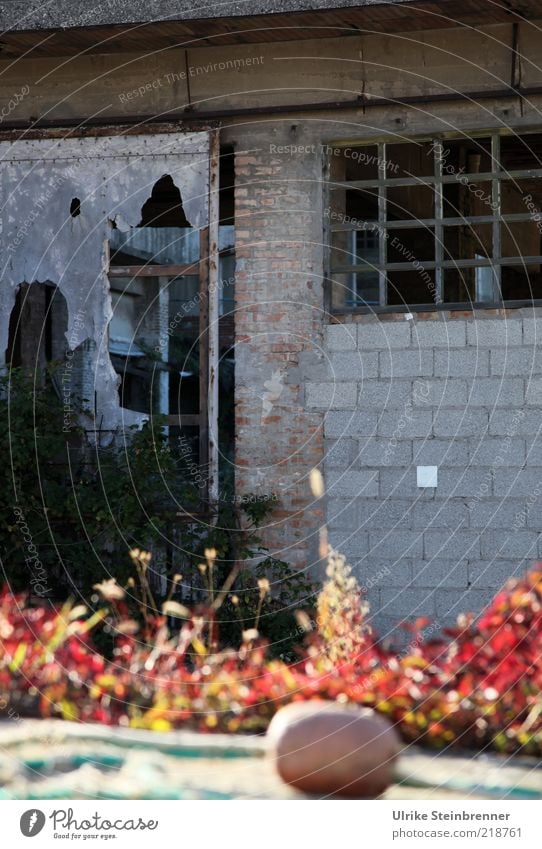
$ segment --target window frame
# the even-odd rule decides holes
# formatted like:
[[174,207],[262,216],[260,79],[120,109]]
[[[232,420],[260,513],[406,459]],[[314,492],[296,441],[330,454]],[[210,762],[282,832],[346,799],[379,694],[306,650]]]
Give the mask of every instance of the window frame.
[[[399,141],[395,138],[336,141],[325,144],[324,179],[325,191],[324,208],[328,210],[328,219],[324,218],[326,309],[331,315],[475,309],[500,309],[542,304],[542,299],[525,299],[503,300],[501,293],[501,271],[504,266],[542,264],[542,248],[540,255],[502,257],[501,228],[503,224],[533,221],[533,212],[502,214],[501,183],[528,178],[542,178],[542,168],[503,170],[500,159],[500,144],[503,137],[514,135],[522,138],[542,131],[539,127],[512,133],[492,129],[473,133],[461,132],[443,137],[436,134],[413,137]],[[443,148],[447,142],[489,139],[492,170],[481,172],[462,172],[461,177],[471,183],[491,183],[491,215],[444,217],[444,185],[458,183],[458,174],[443,174]],[[417,269],[435,272],[435,301],[423,303],[387,304],[387,276],[390,271],[412,270],[412,262],[392,263],[387,262],[387,245],[390,231],[403,231],[430,227],[434,232],[434,261],[417,261]],[[444,228],[486,223],[492,226],[492,258],[458,259],[444,259]],[[448,269],[479,268],[493,268],[493,297],[491,301],[444,301],[444,271]],[[367,223],[376,225],[379,247],[378,265],[348,263],[332,266],[332,241],[334,232],[367,231]],[[329,220],[330,194],[335,189],[369,189],[378,192],[378,220],[343,223],[334,223]],[[387,146],[428,142],[432,145],[434,170],[432,175],[416,177],[389,177],[387,163]],[[376,147],[378,154],[378,177],[366,180],[346,180],[330,179],[332,152],[345,147],[357,148]],[[434,217],[422,219],[413,217],[390,221],[387,217],[388,188],[418,186],[433,189]],[[355,304],[352,289],[352,303],[338,307],[333,306],[333,277],[338,274],[374,274],[376,269],[379,279],[379,304]]]

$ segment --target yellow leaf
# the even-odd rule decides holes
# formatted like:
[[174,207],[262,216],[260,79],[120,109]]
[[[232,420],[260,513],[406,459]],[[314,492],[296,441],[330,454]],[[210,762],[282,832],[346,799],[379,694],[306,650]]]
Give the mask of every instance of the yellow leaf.
[[196,636],[192,641],[192,645],[198,655],[203,656],[207,656],[207,650],[205,646]]
[[166,732],[172,730],[172,724],[168,721],[164,719],[157,719],[152,722],[150,726],[152,730],[157,731]]
[[82,634],[92,630],[92,628],[107,616],[109,611],[107,609],[103,609],[95,612],[91,617],[81,624],[79,631]]
[[60,706],[63,719],[69,721],[77,721],[79,717],[79,712],[75,704],[67,700],[63,700],[60,702]]
[[21,643],[17,648],[13,657],[13,659],[9,665],[10,672],[15,672],[19,669],[23,662],[25,658],[27,651],[27,644]]

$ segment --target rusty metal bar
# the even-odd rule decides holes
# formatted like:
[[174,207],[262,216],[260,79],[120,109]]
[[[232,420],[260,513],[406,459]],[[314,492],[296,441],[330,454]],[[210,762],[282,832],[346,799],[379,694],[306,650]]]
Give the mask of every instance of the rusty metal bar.
[[220,354],[219,343],[220,294],[219,267],[219,185],[220,139],[219,130],[212,130],[210,134],[209,179],[209,268],[208,308],[209,312],[208,331],[208,406],[209,466],[208,483],[209,501],[212,507],[218,502],[219,492],[219,435],[218,428],[219,406],[219,358]]
[[110,266],[108,272],[109,277],[151,277],[166,276],[173,277],[185,275],[190,275],[194,276],[198,274],[198,262],[194,262],[189,264],[173,265],[116,266]]
[[312,112],[348,109],[367,109],[385,106],[400,106],[421,104],[458,102],[465,101],[475,103],[480,100],[527,98],[542,94],[542,85],[535,86],[464,92],[439,93],[392,98],[377,95],[361,96],[353,99],[315,103],[283,104],[265,106],[232,108],[217,110],[197,110],[192,107],[157,115],[147,114],[139,114],[128,117],[120,115],[89,119],[75,118],[42,119],[27,121],[3,122],[0,139],[9,138],[9,132],[16,130],[25,132],[25,137],[31,138],[30,132],[48,129],[75,128],[76,132],[71,135],[87,133],[90,128],[111,127],[117,126],[134,127],[140,134],[144,125],[169,124],[173,131],[187,130],[186,122],[194,124],[199,121],[209,122],[245,116],[272,114],[294,114],[298,112]]
[[[209,322],[209,294],[208,290],[209,270],[209,230],[208,226],[200,230],[199,296],[199,452],[199,464],[201,470],[207,470],[209,462],[208,404],[208,386],[209,352],[208,336]],[[209,490],[207,474],[201,474],[201,501],[205,508],[209,500]]]

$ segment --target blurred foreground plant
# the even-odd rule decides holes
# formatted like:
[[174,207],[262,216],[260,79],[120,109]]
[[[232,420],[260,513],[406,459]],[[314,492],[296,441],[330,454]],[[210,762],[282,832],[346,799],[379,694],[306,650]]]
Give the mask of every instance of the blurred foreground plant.
[[[259,584],[258,620],[244,630],[238,649],[217,650],[217,611],[232,594],[231,584],[214,584],[214,551],[208,550],[203,566],[208,577],[208,599],[191,610],[170,597],[158,612],[135,580],[122,588],[112,580],[95,586],[107,605],[92,613],[83,606],[27,606],[24,596],[0,594],[0,641],[4,652],[0,667],[0,705],[11,706],[21,714],[37,709],[44,716],[162,730],[183,727],[202,731],[263,732],[278,707],[291,701],[317,698],[370,706],[387,716],[399,729],[404,739],[439,748],[449,745],[542,755],[542,569],[538,567],[522,578],[509,581],[476,624],[470,616],[459,617],[458,626],[441,637],[424,642],[418,635],[428,620],[415,622],[408,647],[396,650],[379,644],[365,623],[365,610],[358,585],[341,556],[329,553],[327,580],[319,597],[316,621],[303,611],[299,616],[300,630],[306,633],[306,649],[295,664],[268,659],[267,646],[257,628],[270,587],[263,578]],[[116,634],[112,660],[106,660],[94,650],[89,637],[102,622]],[[130,607],[135,603],[147,608],[142,623],[135,620]],[[132,554],[144,578],[146,555],[138,550]]]

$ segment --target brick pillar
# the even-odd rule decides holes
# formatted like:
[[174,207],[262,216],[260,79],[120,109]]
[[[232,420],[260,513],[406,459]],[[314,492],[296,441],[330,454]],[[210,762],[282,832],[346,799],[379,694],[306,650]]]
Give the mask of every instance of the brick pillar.
[[323,460],[322,413],[304,409],[303,360],[320,350],[323,323],[322,264],[321,162],[301,156],[278,156],[271,154],[268,145],[254,153],[237,152],[235,159],[236,273],[236,301],[235,322],[236,344],[236,495],[277,493],[280,500],[261,535],[271,554],[299,567],[310,565],[317,557],[316,532],[323,519],[322,505],[314,504],[309,488],[308,473]]

